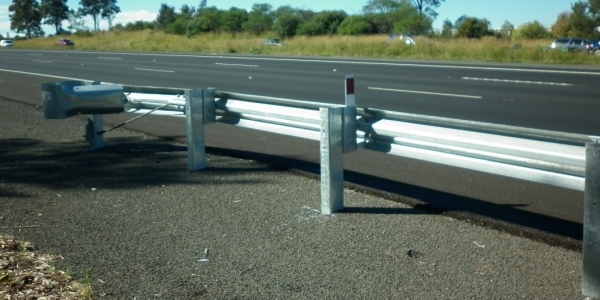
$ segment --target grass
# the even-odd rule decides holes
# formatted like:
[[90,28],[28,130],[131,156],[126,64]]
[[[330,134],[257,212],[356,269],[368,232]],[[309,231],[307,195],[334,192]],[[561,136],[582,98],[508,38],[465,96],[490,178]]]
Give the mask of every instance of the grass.
[[[512,41],[493,38],[475,39],[432,39],[424,37],[417,37],[415,46],[407,46],[397,40],[388,41],[386,35],[354,36],[325,36],[311,37],[301,36],[284,40],[283,46],[271,46],[263,45],[263,41],[269,34],[259,36],[243,33],[235,35],[222,33],[218,34],[208,33],[190,37],[168,34],[161,31],[146,30],[131,32],[100,32],[88,37],[70,36],[76,45],[73,49],[82,50],[199,53],[229,53],[266,55],[323,56],[402,59],[493,62],[528,63],[591,65],[600,65],[600,57],[584,53],[568,53],[557,51],[544,51],[543,47],[547,47],[552,40],[534,40]],[[54,45],[57,37],[44,37],[15,42],[15,48],[36,49],[57,49]],[[513,47],[518,43],[520,47]]]

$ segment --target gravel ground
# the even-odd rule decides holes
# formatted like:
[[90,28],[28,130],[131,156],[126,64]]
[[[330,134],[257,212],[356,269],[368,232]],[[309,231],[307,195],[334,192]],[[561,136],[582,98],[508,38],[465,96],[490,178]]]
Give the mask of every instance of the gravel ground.
[[64,258],[55,262],[55,267],[65,271],[76,279],[90,281],[97,299],[581,299],[581,253],[556,247],[418,210],[353,190],[345,190],[346,210],[331,216],[320,215],[320,190],[318,181],[257,162],[208,153],[208,170],[188,173],[186,147],[121,129],[107,133],[106,142],[117,144],[98,151],[82,152],[87,146],[83,138],[85,119],[76,117],[63,120],[44,120],[41,108],[0,99],[0,233],[31,242],[38,252],[59,255]]

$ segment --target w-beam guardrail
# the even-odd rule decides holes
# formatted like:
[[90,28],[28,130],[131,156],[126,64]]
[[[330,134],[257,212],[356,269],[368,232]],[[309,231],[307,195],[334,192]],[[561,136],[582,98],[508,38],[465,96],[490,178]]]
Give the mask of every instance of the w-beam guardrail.
[[600,299],[600,137],[445,118],[411,114],[368,108],[358,108],[355,103],[354,76],[345,76],[345,105],[340,105],[217,91],[213,88],[201,89],[183,89],[105,84],[98,82],[55,82],[41,85],[45,118],[58,119],[77,114],[89,114],[86,135],[92,149],[104,146],[103,134],[127,123],[120,124],[108,130],[103,129],[102,114],[124,112],[145,115],[149,113],[186,118],[186,131],[188,150],[188,169],[194,171],[206,168],[204,126],[215,122],[313,140],[320,142],[321,178],[321,212],[327,215],[344,208],[343,187],[343,153],[353,152],[359,148],[531,181],[582,191],[584,195],[583,295]]

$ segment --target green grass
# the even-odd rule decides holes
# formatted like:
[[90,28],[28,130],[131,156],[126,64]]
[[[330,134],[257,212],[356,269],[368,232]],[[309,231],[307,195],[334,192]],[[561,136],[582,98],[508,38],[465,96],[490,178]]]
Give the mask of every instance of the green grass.
[[[146,30],[133,32],[101,32],[89,37],[69,36],[76,43],[75,50],[175,52],[184,53],[228,53],[268,55],[315,56],[353,57],[374,58],[493,62],[593,65],[600,65],[600,57],[584,53],[568,53],[552,50],[544,51],[552,40],[536,40],[512,41],[493,38],[475,39],[432,39],[421,37],[416,38],[417,45],[407,46],[396,40],[389,42],[386,35],[355,36],[329,36],[309,37],[301,36],[285,40],[282,47],[263,45],[263,40],[273,34],[258,36],[243,33],[235,35],[227,34],[202,34],[188,38],[184,36],[168,34],[161,31]],[[57,49],[54,44],[58,37],[46,37],[15,42],[15,48],[36,49]],[[518,43],[520,48],[513,47]]]

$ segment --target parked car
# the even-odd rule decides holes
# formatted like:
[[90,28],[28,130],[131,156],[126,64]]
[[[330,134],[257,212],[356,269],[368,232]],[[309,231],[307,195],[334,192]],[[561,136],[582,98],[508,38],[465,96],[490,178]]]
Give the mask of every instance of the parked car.
[[282,45],[281,40],[277,38],[267,38],[264,42],[265,45],[269,45],[280,46]]
[[551,49],[565,49],[568,51],[582,51],[587,50],[590,45],[593,44],[593,40],[581,38],[560,38],[553,41],[550,46]]
[[12,40],[2,39],[4,40],[0,40],[0,46],[5,47],[12,47],[13,45],[13,44]]
[[74,46],[75,44],[69,39],[64,38],[60,38],[56,43],[56,46]]
[[415,45],[416,43],[414,40],[412,35],[408,34],[401,33],[398,33],[394,34],[390,34],[388,37],[388,42],[390,42],[396,39],[403,43],[407,45]]
[[600,56],[600,40],[592,40],[592,43],[586,45],[586,52],[587,50],[590,54],[594,54]]

